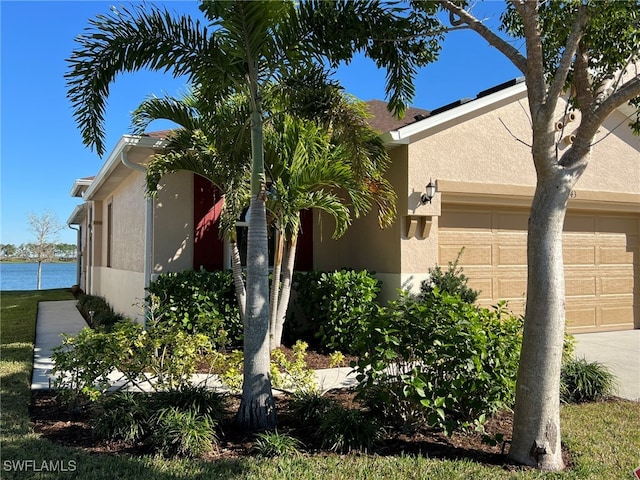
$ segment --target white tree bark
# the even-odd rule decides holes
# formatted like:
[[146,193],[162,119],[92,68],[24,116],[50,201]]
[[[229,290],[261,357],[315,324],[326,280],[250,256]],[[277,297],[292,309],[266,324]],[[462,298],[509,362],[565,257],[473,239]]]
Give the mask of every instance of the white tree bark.
[[519,463],[547,470],[561,470],[564,466],[562,457],[560,433],[560,402],[559,398],[560,376],[565,326],[565,291],[562,234],[567,202],[574,180],[559,169],[556,174],[539,180],[530,213],[528,236],[528,270],[526,318],[520,364],[518,373],[512,444],[509,453],[510,457]]
[[280,339],[276,339],[275,335],[276,327],[276,319],[280,294],[280,281],[284,249],[284,236],[282,232],[279,232],[276,239],[276,245],[274,255],[274,261],[270,297],[269,324],[270,350],[273,350],[280,346]]
[[282,276],[282,281],[281,292],[276,315],[275,327],[273,331],[273,340],[277,348],[282,342],[283,330],[290,299],[294,267],[297,247],[297,235],[295,235],[287,246],[285,255],[286,260]]
[[251,431],[270,430],[276,427],[276,414],[270,375],[269,312],[268,249],[265,197],[264,162],[261,111],[257,89],[254,85],[252,98],[254,102],[251,119],[252,167],[250,214],[247,247],[246,315],[244,322],[244,354],[242,399],[235,421],[242,429]]

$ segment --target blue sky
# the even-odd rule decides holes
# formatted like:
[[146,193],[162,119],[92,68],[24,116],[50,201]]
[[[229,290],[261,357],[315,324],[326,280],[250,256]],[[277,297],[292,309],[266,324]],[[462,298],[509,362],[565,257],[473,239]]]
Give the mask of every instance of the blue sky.
[[[116,1],[23,1],[0,0],[1,64],[0,167],[1,187],[0,243],[24,244],[32,239],[27,220],[29,213],[39,214],[46,210],[52,211],[63,224],[81,199],[72,198],[69,193],[75,179],[96,174],[104,160],[83,145],[66,96],[66,86],[63,76],[67,69],[66,60],[74,47],[74,38],[86,28],[89,19],[101,13],[109,13],[109,6],[132,3]],[[464,97],[474,97],[479,91],[521,75],[507,60],[473,32],[461,31],[449,34],[439,61],[423,69],[417,77],[414,106],[433,109]],[[187,90],[184,81],[159,73],[137,72],[119,77],[111,87],[106,113],[107,155],[122,135],[130,132],[130,114],[148,95],[179,94]],[[349,65],[339,68],[336,74],[346,91],[364,100],[384,99],[384,72],[378,70],[370,60],[358,58]],[[186,13],[201,18],[197,2],[186,0],[160,2],[176,13]],[[473,11],[481,18],[497,20],[503,2],[492,1],[478,4]],[[59,242],[75,243],[75,232],[67,227],[60,232]],[[160,129],[165,125],[152,125]]]

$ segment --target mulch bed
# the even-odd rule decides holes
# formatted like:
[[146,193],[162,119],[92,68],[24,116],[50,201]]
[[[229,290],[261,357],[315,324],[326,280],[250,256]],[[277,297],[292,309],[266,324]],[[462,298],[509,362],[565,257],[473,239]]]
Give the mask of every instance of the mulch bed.
[[[506,469],[513,470],[523,468],[509,463],[507,456],[512,427],[512,412],[501,412],[487,420],[485,427],[487,435],[501,434],[506,442],[490,446],[479,433],[455,433],[450,436],[424,427],[413,435],[397,434],[387,435],[370,454],[387,456],[400,455],[420,455],[434,458],[466,459],[489,465],[500,465]],[[30,413],[34,431],[55,443],[76,448],[95,454],[122,455],[141,455],[147,453],[142,446],[120,441],[106,441],[95,438],[89,423],[89,414],[85,411],[68,411],[53,391],[33,391]],[[222,427],[224,432],[217,450],[207,455],[207,459],[237,458],[252,455],[253,439],[244,433],[234,430],[233,419],[240,402],[239,396],[231,396],[228,407],[228,415]],[[316,441],[291,412],[291,397],[286,395],[275,396],[279,432],[291,434],[303,442],[307,453],[325,455],[331,453],[319,449]],[[358,404],[353,391],[348,389],[329,390],[325,395],[333,398],[346,407],[357,408]],[[308,350],[306,358],[308,366],[314,369],[329,368],[328,356]],[[565,452],[565,464],[570,465],[570,459]],[[285,355],[290,356],[292,352],[284,347]],[[354,358],[347,357],[346,364]]]

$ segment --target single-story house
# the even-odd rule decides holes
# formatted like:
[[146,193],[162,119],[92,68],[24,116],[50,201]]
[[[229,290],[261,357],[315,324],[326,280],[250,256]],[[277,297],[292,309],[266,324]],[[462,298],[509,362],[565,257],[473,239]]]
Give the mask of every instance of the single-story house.
[[[526,287],[526,238],[528,215],[536,178],[529,148],[531,133],[525,84],[522,77],[435,110],[409,109],[403,121],[389,116],[384,102],[368,101],[373,117],[370,123],[380,131],[393,161],[387,175],[399,198],[397,219],[391,228],[379,230],[374,213],[357,220],[340,240],[331,240],[329,217],[320,222],[316,211],[305,214],[297,266],[299,270],[349,268],[372,270],[383,283],[382,299],[394,298],[398,289],[416,290],[436,263],[445,267],[465,247],[459,263],[473,288],[481,291],[479,301],[489,306],[505,299],[516,314],[523,310]],[[149,156],[163,147],[163,133],[122,137],[94,179],[77,179],[71,193],[83,199],[67,223],[79,226],[80,286],[89,293],[105,296],[117,311],[139,318],[146,284],[156,274],[193,268],[221,269],[229,267],[229,251],[215,229],[222,198],[208,182],[187,172],[165,176],[158,198],[148,200],[144,194],[144,166]],[[574,333],[640,328],[640,138],[632,135],[627,118],[630,113],[623,107],[609,117],[595,138],[591,162],[571,195],[565,225],[564,241],[568,327]],[[570,146],[577,120],[558,106],[558,153]],[[432,200],[423,199],[428,183],[437,187]]]

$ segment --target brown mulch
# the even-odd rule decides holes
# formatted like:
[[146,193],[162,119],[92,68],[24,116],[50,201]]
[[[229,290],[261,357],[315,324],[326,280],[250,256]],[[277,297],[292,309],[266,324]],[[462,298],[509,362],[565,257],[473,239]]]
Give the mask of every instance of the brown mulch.
[[[52,391],[39,391],[33,393],[30,411],[34,431],[55,443],[80,449],[94,454],[131,455],[140,455],[146,453],[143,447],[126,442],[98,440],[92,433],[87,411],[70,411],[60,403],[59,398]],[[516,468],[507,461],[508,442],[492,446],[483,441],[482,435],[475,433],[455,433],[449,437],[439,432],[424,428],[411,435],[401,434],[387,435],[371,454],[388,456],[395,455],[420,455],[438,458],[458,459],[465,458],[485,464],[502,465],[506,468]],[[232,396],[229,403],[228,416],[223,426],[224,435],[217,450],[206,456],[210,459],[223,458],[235,458],[252,455],[253,442],[251,437],[233,428],[233,414],[239,406],[239,397]],[[282,433],[288,433],[301,440],[309,454],[329,454],[320,449],[315,439],[302,427],[290,411],[291,397],[279,395],[275,398],[278,417],[278,430]],[[503,434],[505,439],[511,439],[512,414],[504,412],[489,418],[484,428],[492,435],[499,433]],[[326,395],[351,408],[358,406],[358,401],[354,397],[354,392],[346,389],[329,391]]]
[[[424,427],[412,435],[395,433],[387,435],[371,454],[388,456],[397,455],[420,455],[434,458],[467,459],[489,465],[500,465],[509,470],[522,468],[511,464],[507,456],[512,427],[512,413],[500,412],[487,420],[485,427],[486,433],[491,436],[501,433],[505,442],[490,446],[480,433],[455,433],[450,436]],[[129,442],[99,440],[93,435],[88,411],[80,409],[72,412],[62,404],[54,391],[33,391],[30,409],[31,421],[35,432],[57,444],[74,447],[95,454],[120,455],[141,455],[147,453],[142,445],[134,445]],[[223,458],[237,458],[252,455],[253,441],[252,437],[233,428],[234,413],[238,410],[240,400],[238,396],[230,396],[227,417],[223,423],[220,444],[216,450],[205,457],[211,460]],[[313,433],[308,431],[291,412],[291,396],[277,395],[275,399],[278,418],[278,432],[292,435],[300,440],[308,454],[330,454],[321,449]],[[347,389],[331,390],[325,394],[348,408],[356,408],[360,406],[353,391]],[[309,350],[306,357],[307,365],[314,369],[329,368],[328,356]],[[290,358],[293,352],[287,348],[282,348],[286,356]],[[565,453],[565,464],[570,465],[570,457]],[[344,364],[348,366],[353,357],[347,357]]]

